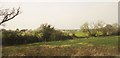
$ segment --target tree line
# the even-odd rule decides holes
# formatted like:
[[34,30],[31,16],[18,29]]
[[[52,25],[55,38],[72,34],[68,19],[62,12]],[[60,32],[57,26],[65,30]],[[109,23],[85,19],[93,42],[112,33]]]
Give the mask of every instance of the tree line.
[[9,45],[24,44],[28,43],[41,42],[56,41],[62,40],[73,39],[72,36],[67,35],[69,34],[64,34],[62,31],[58,30],[57,30],[49,24],[42,24],[40,27],[35,30],[18,30],[20,29],[13,30],[9,30],[1,29],[2,33],[2,45]]
[[[1,29],[0,31],[2,31],[2,44],[5,45],[10,45],[21,44],[32,43],[37,42],[41,42],[56,41],[71,39],[74,39],[76,37],[75,34],[71,35],[68,34],[70,33],[65,34],[67,33],[63,32],[60,30],[55,29],[52,25],[48,24],[42,24],[41,26],[34,30],[25,30],[27,29],[21,30],[18,29],[14,30],[9,30]],[[91,26],[90,24],[86,23],[85,23],[81,26],[80,31],[81,32],[87,33],[89,37],[94,36],[94,37],[103,36],[119,35],[120,35],[120,30],[119,30],[120,28],[117,23],[110,25],[112,24],[103,24],[102,26],[102,23],[96,23],[96,24]]]
[[99,36],[103,36],[116,35],[120,35],[120,25],[118,23],[108,24],[103,23],[105,22],[100,21],[99,22],[91,24],[90,24],[87,22],[82,25],[80,29],[81,29],[81,31],[88,34],[88,36],[92,36],[96,37]]

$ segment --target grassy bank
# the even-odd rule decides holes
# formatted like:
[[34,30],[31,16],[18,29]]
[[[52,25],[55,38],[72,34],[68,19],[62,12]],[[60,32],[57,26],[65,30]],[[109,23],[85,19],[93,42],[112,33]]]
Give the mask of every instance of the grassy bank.
[[3,56],[105,56],[103,55],[108,56],[117,55],[118,53],[118,37],[120,36],[107,36],[105,37],[98,37],[82,38],[76,38],[72,40],[58,41],[46,42],[42,42],[27,44],[22,45],[10,46],[4,46],[3,49]]

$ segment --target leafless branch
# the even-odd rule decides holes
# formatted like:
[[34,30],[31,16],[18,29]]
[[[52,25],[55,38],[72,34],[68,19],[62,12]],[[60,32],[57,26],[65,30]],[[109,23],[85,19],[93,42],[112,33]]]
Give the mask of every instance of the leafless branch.
[[12,10],[8,9],[6,9],[0,10],[0,14],[1,18],[2,22],[1,20],[0,25],[3,24],[3,23],[8,21],[14,18],[18,15],[20,14],[20,7],[17,9],[13,8]]

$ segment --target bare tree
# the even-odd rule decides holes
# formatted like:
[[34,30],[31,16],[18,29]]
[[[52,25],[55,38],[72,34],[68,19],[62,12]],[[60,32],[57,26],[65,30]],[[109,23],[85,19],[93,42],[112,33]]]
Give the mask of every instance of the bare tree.
[[102,21],[97,21],[99,22],[93,23],[93,27],[94,31],[92,32],[94,32],[96,36],[101,35],[97,33],[104,31],[103,30],[103,28],[106,24]]
[[85,32],[89,34],[90,36],[91,34],[91,33],[88,22],[85,22],[80,28],[82,32]]
[[1,22],[0,20],[0,25],[14,18],[18,15],[20,14],[20,7],[16,9],[15,8],[11,9],[1,9],[0,12],[0,18]]
[[96,23],[93,22],[92,24],[88,24],[87,22],[82,25],[81,27],[81,31],[86,32],[90,35],[88,36],[95,36],[95,37],[99,35],[99,34],[97,33],[102,32],[103,28],[105,24],[104,22],[100,21],[99,21]]

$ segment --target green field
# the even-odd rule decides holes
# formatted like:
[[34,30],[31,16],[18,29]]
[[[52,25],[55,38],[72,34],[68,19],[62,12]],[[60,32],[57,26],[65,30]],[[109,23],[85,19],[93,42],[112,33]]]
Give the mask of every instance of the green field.
[[117,55],[117,53],[118,49],[117,51],[118,43],[118,37],[120,37],[120,36],[108,36],[104,37],[98,37],[82,38],[77,38],[70,40],[59,41],[45,42],[41,42],[29,44],[18,45],[14,46],[4,46],[3,49],[3,56],[28,56],[32,55],[33,56],[51,56],[49,55],[56,56],[71,56],[69,55],[76,56],[84,56],[93,55],[91,56],[95,55],[100,56],[106,55],[108,56]]
[[59,41],[45,42],[34,43],[25,45],[21,45],[24,46],[36,46],[39,45],[37,46],[41,45],[45,45],[58,46],[75,46],[73,47],[77,46],[75,47],[86,46],[107,46],[114,47],[118,45],[118,36],[110,36],[106,37],[97,37],[83,38],[78,38],[69,40]]

